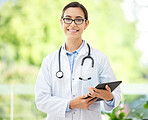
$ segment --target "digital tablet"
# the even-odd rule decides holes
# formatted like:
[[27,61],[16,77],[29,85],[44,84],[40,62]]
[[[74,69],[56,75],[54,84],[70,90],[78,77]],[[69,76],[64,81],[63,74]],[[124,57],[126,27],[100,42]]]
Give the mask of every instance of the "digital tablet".
[[[104,87],[107,85],[110,87],[111,91],[112,92],[116,87],[120,85],[121,82],[122,84],[122,81],[114,81],[116,82],[111,82],[98,84],[95,88],[100,89],[105,89],[103,90],[107,89]],[[98,98],[97,101],[100,101],[104,99]],[[89,95],[88,97],[84,98],[86,99],[90,97]]]

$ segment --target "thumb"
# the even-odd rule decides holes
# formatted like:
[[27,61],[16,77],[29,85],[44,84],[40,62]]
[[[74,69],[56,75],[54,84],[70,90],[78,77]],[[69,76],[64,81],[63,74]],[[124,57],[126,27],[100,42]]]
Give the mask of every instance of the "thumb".
[[88,94],[87,94],[80,96],[80,98],[84,98],[88,97]]
[[111,92],[111,90],[109,86],[107,85],[104,87],[108,90],[107,91]]

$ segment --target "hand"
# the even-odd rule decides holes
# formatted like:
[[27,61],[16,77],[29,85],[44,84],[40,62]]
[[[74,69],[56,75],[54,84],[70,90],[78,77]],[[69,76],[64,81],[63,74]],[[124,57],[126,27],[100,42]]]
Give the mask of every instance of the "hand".
[[93,88],[94,87],[89,87],[88,89],[91,94],[92,95],[88,95],[94,98],[95,97],[103,99],[107,101],[109,101],[113,99],[113,93],[112,95],[111,90],[109,86],[107,85],[105,86],[106,90]]
[[80,108],[83,109],[89,109],[87,108],[99,98],[96,98],[92,100],[92,97],[85,99],[83,98],[85,98],[90,94],[86,94],[86,95],[79,96],[75,98],[75,99],[70,101],[70,109]]

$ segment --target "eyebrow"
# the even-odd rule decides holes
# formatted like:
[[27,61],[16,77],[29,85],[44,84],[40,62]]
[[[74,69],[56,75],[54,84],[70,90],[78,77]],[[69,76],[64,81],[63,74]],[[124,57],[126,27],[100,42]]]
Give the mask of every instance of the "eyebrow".
[[[73,16],[67,15],[64,17],[71,17]],[[76,18],[83,18],[80,16],[76,16]]]

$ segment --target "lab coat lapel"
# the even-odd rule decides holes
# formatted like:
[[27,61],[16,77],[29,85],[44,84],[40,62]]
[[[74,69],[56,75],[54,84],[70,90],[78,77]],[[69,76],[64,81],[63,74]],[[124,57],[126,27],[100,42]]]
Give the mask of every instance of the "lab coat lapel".
[[[77,57],[76,58],[74,65],[73,71],[73,75],[75,72],[75,68],[76,70],[77,66],[80,66],[81,63],[80,63],[85,56],[87,56],[88,52],[88,47],[86,42],[84,40],[84,45],[80,51]],[[70,71],[70,67],[68,58],[64,49],[63,48],[63,47],[65,44],[62,45],[61,53],[61,68],[65,68],[66,68],[66,72],[68,75],[71,74]],[[65,66],[63,67],[62,66],[63,64]]]
[[79,59],[79,61],[83,61],[82,60],[86,55],[87,57],[88,52],[88,48],[86,42],[84,41],[85,42],[84,45],[80,51],[77,57],[76,58],[74,66],[74,71],[75,69],[75,67],[80,65],[77,64]]
[[88,47],[85,41],[83,42],[85,42],[84,45],[80,51],[75,61],[76,62],[79,57],[82,56],[86,56],[88,53]]
[[85,41],[83,42],[85,42],[84,45],[80,51],[78,55],[78,57],[82,55],[88,55],[85,53],[88,53],[88,47]]
[[[67,68],[64,70],[62,71],[64,71],[69,75],[70,73],[70,69],[68,57],[66,53],[66,52],[63,47],[64,47],[65,43],[63,43],[61,50],[61,54],[60,58],[61,62],[61,69]],[[66,70],[67,71],[65,71],[65,70]],[[67,73],[67,72],[68,72],[69,73]]]
[[[80,57],[81,56],[86,56],[88,53],[88,47],[85,41],[83,42],[85,42],[84,45],[80,51],[77,57],[76,58],[74,67],[75,69],[75,66],[77,62],[77,61]],[[64,60],[64,63],[69,63],[69,61],[65,51],[64,51],[63,47],[65,44],[65,42],[62,46],[61,53],[61,62],[62,64],[62,60]],[[65,64],[63,65],[67,65],[68,70],[70,70],[70,68],[69,64]],[[64,58],[65,59],[63,59],[63,58]]]

